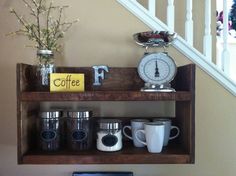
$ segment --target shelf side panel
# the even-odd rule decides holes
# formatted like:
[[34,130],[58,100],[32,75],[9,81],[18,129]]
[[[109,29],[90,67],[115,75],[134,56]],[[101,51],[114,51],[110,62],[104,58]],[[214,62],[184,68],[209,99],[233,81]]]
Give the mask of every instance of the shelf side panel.
[[195,92],[195,72],[196,66],[194,64],[191,64],[187,65],[178,67],[176,76],[175,78],[172,82],[173,87],[177,90],[180,91],[189,91],[193,93]]
[[21,64],[17,64],[17,73],[16,71],[17,77],[17,91],[21,92],[26,91],[33,91],[35,88],[36,75],[35,72],[35,67],[31,66],[33,65],[24,64],[20,63]]
[[37,119],[36,115],[39,108],[39,104],[37,103],[32,103],[22,103],[19,105],[18,122],[18,163],[21,164],[22,164],[24,154],[28,152],[31,149],[36,147],[36,119]]
[[184,101],[186,102],[176,102],[176,117],[177,117],[176,121],[177,126],[179,126],[181,130],[179,139],[180,139],[179,143],[181,144],[184,149],[191,157],[191,163],[194,163],[194,159],[195,147],[194,149],[195,143],[195,131],[194,127],[195,123],[194,118],[194,109],[191,108],[192,104],[190,102]]
[[176,77],[176,86],[179,87],[178,89],[189,91],[190,91],[191,95],[191,100],[189,101],[176,101],[176,112],[177,122],[181,129],[182,129],[180,137],[180,142],[185,150],[190,154],[190,163],[194,163],[195,161],[195,69],[196,71],[195,65],[191,64],[190,65],[184,66],[179,68],[179,74],[181,74]]

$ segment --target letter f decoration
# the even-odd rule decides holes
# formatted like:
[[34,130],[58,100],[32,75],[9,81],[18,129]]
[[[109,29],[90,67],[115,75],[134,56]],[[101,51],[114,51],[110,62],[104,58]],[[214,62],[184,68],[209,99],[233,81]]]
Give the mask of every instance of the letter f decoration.
[[109,72],[108,67],[106,66],[100,65],[102,66],[95,66],[91,67],[94,69],[94,81],[93,85],[96,86],[101,86],[101,79],[102,81],[105,77],[105,75],[104,71]]

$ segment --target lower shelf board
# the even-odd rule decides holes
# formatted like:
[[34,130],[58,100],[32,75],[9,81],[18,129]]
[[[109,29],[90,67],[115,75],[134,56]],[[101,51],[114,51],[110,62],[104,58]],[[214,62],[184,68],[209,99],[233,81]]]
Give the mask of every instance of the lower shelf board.
[[157,154],[147,152],[146,148],[135,148],[126,148],[120,151],[114,152],[103,152],[96,150],[83,151],[75,152],[67,151],[49,152],[51,153],[36,151],[27,152],[21,159],[20,164],[182,164],[191,163],[191,156],[180,149],[164,148],[162,152]]

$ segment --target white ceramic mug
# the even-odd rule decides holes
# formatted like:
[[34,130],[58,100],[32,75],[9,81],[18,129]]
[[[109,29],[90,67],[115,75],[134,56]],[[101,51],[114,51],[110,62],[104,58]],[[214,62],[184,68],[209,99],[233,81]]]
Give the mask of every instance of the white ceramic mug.
[[[164,138],[164,142],[163,146],[167,146],[169,141],[170,140],[174,139],[179,136],[180,132],[179,128],[176,126],[172,126],[171,124],[171,120],[169,119],[160,119],[156,118],[158,119],[153,119],[154,122],[158,122],[163,123],[165,127]],[[176,130],[176,134],[172,136],[170,136],[171,129],[172,130],[176,129],[174,130]]]
[[[144,124],[144,130],[138,130],[135,132],[135,136],[136,136],[138,141],[143,144],[147,146],[148,151],[151,153],[159,153],[162,151],[164,139],[164,124],[159,122],[149,122]],[[142,141],[139,137],[139,133],[141,133],[145,134],[146,142]]]
[[[145,145],[138,141],[136,135],[135,137],[135,133],[137,130],[144,129],[144,123],[149,122],[149,120],[147,119],[132,119],[131,122],[131,126],[124,126],[123,129],[123,134],[128,138],[131,140],[133,140],[133,143],[135,147],[145,147]],[[145,138],[144,134],[140,133],[138,134],[139,140],[140,138],[143,142],[145,139]],[[128,129],[131,131],[131,135],[133,136],[129,136],[126,132],[126,129]]]

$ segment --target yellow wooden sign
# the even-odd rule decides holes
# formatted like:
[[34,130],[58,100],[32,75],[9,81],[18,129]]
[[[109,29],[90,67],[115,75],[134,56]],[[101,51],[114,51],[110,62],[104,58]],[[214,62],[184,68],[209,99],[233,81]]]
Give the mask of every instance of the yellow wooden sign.
[[84,90],[84,74],[60,73],[54,73],[50,74],[50,91],[53,92],[83,92]]

